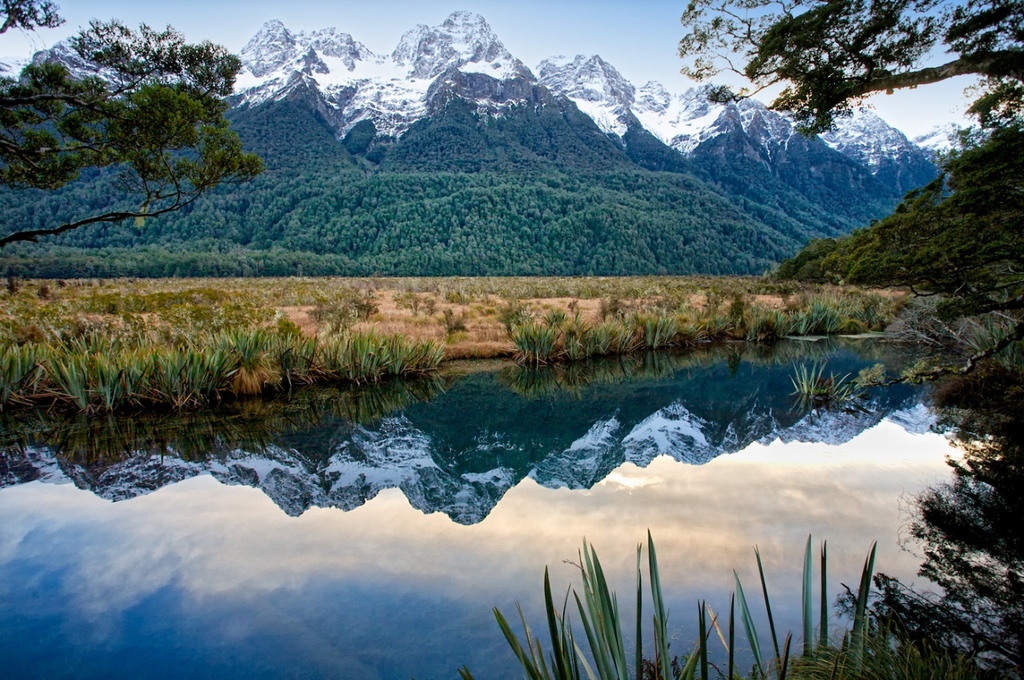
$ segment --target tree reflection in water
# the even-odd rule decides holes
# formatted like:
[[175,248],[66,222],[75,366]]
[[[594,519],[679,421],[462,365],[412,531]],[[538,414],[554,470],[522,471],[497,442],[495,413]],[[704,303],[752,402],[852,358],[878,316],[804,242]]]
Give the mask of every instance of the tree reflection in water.
[[1024,391],[1020,375],[997,366],[989,366],[973,374],[939,385],[935,397],[940,426],[949,432],[964,452],[962,461],[951,461],[953,480],[930,488],[917,498],[910,533],[922,550],[925,559],[919,573],[939,586],[940,592],[917,592],[896,580],[883,575],[875,578],[882,595],[877,606],[879,615],[894,614],[914,640],[930,640],[952,650],[974,654],[981,666],[1002,676],[1022,677],[1024,669],[1024,418]]

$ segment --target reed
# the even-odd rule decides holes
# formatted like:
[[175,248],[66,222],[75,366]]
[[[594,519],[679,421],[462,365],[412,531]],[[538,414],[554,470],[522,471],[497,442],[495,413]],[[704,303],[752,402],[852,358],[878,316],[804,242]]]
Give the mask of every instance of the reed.
[[754,304],[747,309],[745,318],[746,334],[746,339],[751,342],[764,343],[773,343],[791,333],[794,325],[790,317],[783,311]]
[[[545,654],[542,641],[533,635],[519,606],[517,610],[525,634],[522,641],[499,609],[493,610],[498,625],[515,655],[526,677],[535,680],[575,680],[585,678],[608,680],[630,680],[641,677],[642,667],[647,667],[653,680],[693,679],[707,639],[701,640],[681,664],[669,654],[670,631],[653,537],[648,532],[647,551],[647,573],[653,612],[652,633],[655,655],[653,663],[643,660],[641,653],[645,615],[643,609],[643,546],[638,544],[636,565],[637,601],[635,625],[625,632],[616,594],[610,588],[596,550],[584,541],[578,564],[582,581],[580,590],[571,589],[558,606],[554,598],[547,569],[544,580],[544,595],[549,653]],[[570,620],[570,600],[574,603],[589,646],[589,656],[582,652]],[[635,656],[629,657],[626,651],[627,635],[635,635]],[[465,667],[459,671],[463,680],[470,680],[474,675]]]
[[234,329],[221,333],[214,342],[214,346],[223,351],[232,358],[232,376],[230,388],[233,393],[239,396],[251,396],[260,394],[269,389],[276,388],[281,382],[281,367],[272,360],[271,350],[274,339],[266,329],[256,329]]
[[363,384],[378,381],[383,374],[385,363],[383,338],[375,332],[371,331],[366,333],[356,333],[330,337],[322,341],[321,363],[326,376],[332,380]]
[[553,328],[559,327],[567,321],[568,317],[565,311],[560,309],[551,309],[543,316],[543,323],[547,326]]
[[803,364],[797,365],[791,378],[791,382],[794,388],[792,394],[798,397],[803,407],[808,408],[816,408],[821,407],[828,408],[845,405],[858,396],[858,390],[854,382],[850,380],[850,373],[842,376],[832,373],[825,375],[826,364],[815,362],[809,365]]
[[149,398],[154,402],[170,406],[175,409],[195,408],[220,399],[220,394],[228,390],[236,361],[229,352],[223,349],[204,351],[193,349],[166,348],[155,350],[149,354]]
[[835,301],[821,297],[813,298],[808,306],[796,315],[793,326],[793,332],[798,335],[827,335],[839,333],[843,326],[844,316]]
[[678,327],[675,318],[668,316],[649,314],[637,314],[633,320],[636,334],[643,348],[652,350],[666,348],[672,346]]
[[[540,636],[535,636],[517,604],[523,637],[518,636],[499,608],[492,611],[526,678],[537,680],[631,680],[639,678],[654,680],[709,679],[708,643],[712,629],[717,632],[729,657],[724,677],[729,680],[739,677],[735,671],[735,634],[737,610],[754,658],[751,680],[822,679],[928,678],[937,677],[955,679],[977,677],[978,668],[969,657],[904,640],[892,622],[871,620],[868,604],[876,547],[873,543],[864,564],[855,598],[853,626],[836,646],[829,638],[826,589],[827,553],[823,542],[820,554],[821,597],[818,628],[815,636],[812,590],[813,579],[812,540],[809,535],[804,552],[802,580],[802,655],[792,656],[793,634],[788,632],[780,646],[760,553],[755,546],[760,583],[771,636],[771,657],[764,654],[752,610],[738,575],[734,572],[736,589],[730,603],[726,637],[716,615],[704,601],[698,602],[698,637],[690,651],[680,658],[670,655],[668,617],[654,540],[647,532],[647,573],[650,586],[650,614],[646,614],[643,590],[643,545],[637,547],[635,624],[624,630],[616,594],[611,591],[596,550],[584,541],[578,564],[582,581],[580,588],[570,588],[563,599],[556,601],[545,568],[544,591],[548,652]],[[574,604],[590,650],[584,654],[570,619],[570,600]],[[644,621],[652,622],[653,659],[642,658]],[[627,630],[634,640],[632,657],[627,654]],[[464,666],[459,672],[463,680],[474,678],[470,670]]]
[[516,362],[537,366],[547,364],[559,357],[556,353],[558,347],[559,333],[558,329],[536,323],[527,323],[513,327],[510,333],[510,337],[516,348]]
[[0,412],[14,405],[27,405],[31,403],[31,397],[36,391],[38,382],[42,372],[42,365],[40,360],[44,354],[35,344],[25,346],[10,346],[0,349]]
[[319,339],[315,337],[306,337],[295,334],[278,334],[274,339],[268,350],[272,360],[279,368],[281,379],[281,384],[291,390],[294,386],[311,384],[319,378],[318,369]]

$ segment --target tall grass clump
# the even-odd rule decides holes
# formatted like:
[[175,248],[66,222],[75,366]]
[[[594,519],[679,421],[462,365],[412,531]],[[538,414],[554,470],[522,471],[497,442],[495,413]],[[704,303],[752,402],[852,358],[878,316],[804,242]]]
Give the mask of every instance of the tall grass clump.
[[42,369],[43,350],[34,345],[24,345],[20,346],[10,346],[0,349],[0,412],[13,405],[27,405],[31,403],[29,396],[35,393]]
[[272,350],[273,339],[269,331],[261,328],[255,329],[232,329],[221,334],[213,344],[231,357],[233,363],[232,370],[231,391],[240,396],[251,396],[261,394],[264,390],[276,388],[280,384],[281,376],[280,366],[272,360]]
[[784,311],[754,304],[747,309],[745,318],[746,338],[749,342],[766,343],[771,343],[789,335],[794,324],[790,317]]
[[[524,633],[522,640],[498,608],[493,610],[497,623],[522,668],[525,677],[537,680],[599,678],[603,680],[632,680],[636,677],[650,677],[656,680],[694,678],[698,663],[705,658],[705,640],[701,640],[680,665],[669,653],[670,630],[653,538],[648,534],[646,562],[651,604],[651,632],[655,655],[653,662],[642,658],[645,622],[643,582],[643,546],[637,546],[636,579],[636,623],[624,630],[616,593],[611,591],[596,549],[584,542],[578,564],[582,581],[580,590],[572,589],[557,603],[554,597],[547,568],[544,577],[544,597],[546,617],[546,637],[551,650],[546,654],[541,639],[534,636],[519,605],[517,610]],[[579,637],[571,624],[572,608],[578,616],[585,635]],[[626,642],[631,636],[634,640],[634,655],[627,654]],[[468,668],[462,668],[459,675],[465,680],[474,678]],[[585,638],[590,654],[584,654],[580,647]],[[641,676],[646,665],[649,674]]]
[[[535,635],[517,604],[522,636],[516,633],[504,614],[496,608],[492,612],[525,677],[534,680],[634,680],[679,680],[710,679],[708,644],[714,631],[726,649],[726,667],[714,666],[718,676],[731,680],[742,677],[758,680],[794,678],[828,679],[927,678],[976,678],[979,670],[970,658],[905,640],[894,621],[873,619],[868,606],[876,551],[873,543],[865,560],[857,590],[853,592],[852,627],[836,634],[830,633],[826,545],[822,543],[819,555],[820,595],[816,617],[813,589],[815,579],[812,540],[809,535],[804,552],[800,599],[801,631],[795,642],[792,632],[781,639],[774,620],[772,604],[759,550],[754,547],[771,646],[766,647],[758,631],[753,609],[737,573],[733,572],[736,588],[730,602],[727,620],[722,622],[704,600],[697,604],[698,638],[682,657],[670,653],[668,617],[654,542],[648,531],[646,563],[651,598],[644,598],[642,545],[637,547],[635,621],[627,621],[620,613],[617,595],[611,591],[596,550],[585,542],[578,561],[582,583],[579,588],[570,588],[564,598],[554,598],[547,568],[544,577],[545,625],[542,633]],[[752,671],[745,677],[736,671],[736,625],[741,625],[754,659]],[[644,632],[647,622],[651,623],[653,658],[644,658]],[[468,667],[459,671],[464,680],[474,678]],[[582,635],[572,623],[574,616],[582,628]],[[626,640],[633,638],[633,650],[627,649]]]
[[536,323],[529,322],[517,326],[513,326],[510,332],[510,337],[516,348],[516,358],[518,362],[536,366],[549,363],[557,358],[556,352],[560,334],[558,328]]
[[443,359],[444,347],[428,340],[414,342],[400,336],[380,334],[372,330],[367,332],[354,333],[324,338],[321,342],[320,361],[325,377],[330,380],[362,384],[378,382],[386,376],[397,376],[424,373],[435,370]]
[[643,348],[652,350],[666,348],[672,345],[678,329],[678,325],[673,317],[654,314],[637,314],[633,320],[637,334]]
[[858,395],[857,386],[850,378],[850,374],[839,376],[834,373],[825,374],[826,364],[815,362],[809,366],[805,364],[797,365],[791,378],[791,382],[794,388],[792,394],[798,397],[804,408],[832,407],[845,405]]
[[319,339],[315,337],[306,337],[297,333],[278,333],[270,344],[269,350],[272,360],[279,368],[282,386],[286,386],[289,390],[298,385],[306,385],[316,382],[319,377],[318,370]]
[[153,351],[148,355],[149,369],[148,376],[149,396],[153,401],[178,409],[195,408],[220,400],[221,394],[229,390],[237,359],[224,349],[200,350],[192,348],[161,348]]

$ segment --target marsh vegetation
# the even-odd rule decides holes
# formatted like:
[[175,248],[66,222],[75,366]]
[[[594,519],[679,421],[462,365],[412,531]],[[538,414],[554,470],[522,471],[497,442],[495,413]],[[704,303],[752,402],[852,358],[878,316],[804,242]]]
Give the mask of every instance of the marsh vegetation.
[[203,279],[32,281],[9,278],[0,311],[0,408],[48,403],[88,413],[155,407],[194,408],[225,399],[245,398],[314,383],[332,382],[361,384],[434,371],[444,359],[510,357],[530,367],[662,349],[684,349],[724,341],[771,343],[784,336],[881,331],[903,303],[901,296],[828,286],[795,286],[751,278],[632,277],[620,278]]

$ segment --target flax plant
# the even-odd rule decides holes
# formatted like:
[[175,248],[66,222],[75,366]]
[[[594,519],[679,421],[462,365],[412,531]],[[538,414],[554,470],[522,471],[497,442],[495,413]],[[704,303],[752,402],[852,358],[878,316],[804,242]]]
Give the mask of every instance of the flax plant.
[[802,408],[813,408],[822,407],[827,408],[846,405],[853,399],[859,395],[855,383],[850,380],[850,373],[839,377],[835,372],[825,376],[826,363],[813,362],[809,367],[805,364],[797,365],[791,378],[791,382],[794,388],[791,394],[798,397]]
[[[820,553],[820,606],[816,635],[812,591],[814,579],[811,536],[804,550],[802,582],[802,654],[795,658],[791,653],[793,635],[788,632],[781,646],[759,549],[754,548],[771,639],[771,657],[764,654],[751,608],[738,574],[734,571],[736,589],[730,603],[726,636],[707,602],[698,603],[698,638],[691,651],[680,658],[670,655],[668,619],[654,540],[647,532],[647,572],[650,585],[651,615],[644,614],[642,545],[637,547],[635,625],[627,629],[636,639],[631,658],[627,653],[625,629],[616,594],[611,591],[596,551],[584,541],[578,564],[582,578],[581,589],[571,589],[557,607],[545,568],[544,595],[549,652],[540,636],[534,634],[517,604],[523,637],[518,636],[499,609],[493,610],[500,629],[527,678],[535,680],[631,680],[642,677],[657,680],[709,680],[708,641],[714,629],[729,655],[724,678],[735,679],[735,646],[736,609],[754,658],[751,680],[784,680],[790,676],[798,678],[826,678],[934,677],[928,671],[942,668],[942,676],[957,680],[969,676],[970,661],[901,643],[893,627],[869,626],[868,602],[876,549],[872,543],[863,568],[855,599],[853,629],[845,632],[840,646],[834,646],[829,638],[827,588],[827,549],[823,542]],[[589,655],[580,647],[571,620],[569,601],[573,601],[589,647]],[[652,621],[653,660],[642,658],[644,620]],[[474,678],[468,668],[459,671],[464,680]]]
[[510,336],[517,349],[516,360],[521,363],[537,366],[549,363],[557,358],[556,350],[558,349],[559,331],[555,328],[535,323],[527,323],[512,327]]
[[34,345],[10,346],[0,349],[0,413],[12,405],[27,405],[31,403],[30,397],[36,392],[39,379],[42,372],[42,360],[45,355],[42,349]]
[[261,394],[264,390],[275,387],[280,383],[281,377],[280,367],[273,362],[271,354],[272,337],[267,330],[259,329],[233,329],[222,333],[213,344],[229,355],[233,361],[231,387],[233,393],[240,396],[251,396]]

